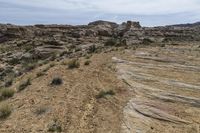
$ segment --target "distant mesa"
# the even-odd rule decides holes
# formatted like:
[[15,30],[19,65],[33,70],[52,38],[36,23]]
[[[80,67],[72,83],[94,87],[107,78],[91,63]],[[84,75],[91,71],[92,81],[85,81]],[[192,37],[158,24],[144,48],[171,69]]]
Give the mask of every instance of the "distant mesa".
[[[91,26],[104,25],[111,25],[113,27],[118,27],[119,25],[119,24],[112,22],[100,20],[92,22],[91,22],[87,25]],[[139,22],[131,21],[126,21],[128,22],[123,22],[121,25],[125,26],[127,29],[134,28],[141,28],[141,26]]]

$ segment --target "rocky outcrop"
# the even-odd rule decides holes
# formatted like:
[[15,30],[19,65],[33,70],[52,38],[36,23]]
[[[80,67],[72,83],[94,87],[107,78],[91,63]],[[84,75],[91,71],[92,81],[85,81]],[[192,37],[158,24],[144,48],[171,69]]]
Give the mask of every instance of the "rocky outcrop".
[[[87,25],[72,26],[70,25],[41,25],[27,26],[20,26],[8,24],[0,24],[0,55],[2,63],[6,63],[16,65],[19,63],[16,59],[26,60],[29,59],[44,60],[55,56],[56,55],[67,56],[67,57],[84,55],[88,53],[106,50],[112,47],[124,47],[143,44],[147,45],[153,43],[162,43],[183,42],[200,41],[200,33],[199,24],[197,23],[193,25],[179,25],[159,27],[142,27],[139,22],[129,21],[119,24],[111,22],[105,21],[96,21],[90,23]],[[108,44],[110,40],[111,44]],[[17,54],[22,53],[19,55]]]
[[118,27],[118,24],[117,24],[113,22],[111,22],[99,20],[100,21],[95,21],[88,24],[90,26],[96,26],[101,25],[105,26],[106,25],[111,27],[115,27],[113,28]]

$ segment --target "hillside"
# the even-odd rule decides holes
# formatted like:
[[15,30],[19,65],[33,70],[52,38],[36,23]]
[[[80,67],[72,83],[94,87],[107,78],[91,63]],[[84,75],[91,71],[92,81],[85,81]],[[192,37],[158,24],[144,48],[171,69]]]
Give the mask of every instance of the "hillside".
[[162,132],[167,133],[198,133],[200,130],[200,67],[200,31],[198,27],[182,25],[183,26],[147,27],[143,27],[137,22],[130,21],[120,24],[104,21],[97,21],[84,25],[77,26],[65,25],[46,25],[20,26],[5,24],[0,25],[0,119],[0,133],[27,133],[31,132],[36,133],[60,132],[67,133],[133,133],[137,132],[146,133],[158,133]]

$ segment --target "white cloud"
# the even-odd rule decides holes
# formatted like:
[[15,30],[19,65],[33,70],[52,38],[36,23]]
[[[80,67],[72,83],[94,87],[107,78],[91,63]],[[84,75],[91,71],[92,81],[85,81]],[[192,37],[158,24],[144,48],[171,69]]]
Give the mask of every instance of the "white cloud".
[[77,10],[82,12],[87,11],[93,11],[105,13],[116,14],[131,14],[150,15],[154,15],[169,14],[185,12],[193,12],[200,13],[200,4],[199,0],[0,0],[0,1],[10,3],[22,5],[27,6],[55,9],[62,10]]

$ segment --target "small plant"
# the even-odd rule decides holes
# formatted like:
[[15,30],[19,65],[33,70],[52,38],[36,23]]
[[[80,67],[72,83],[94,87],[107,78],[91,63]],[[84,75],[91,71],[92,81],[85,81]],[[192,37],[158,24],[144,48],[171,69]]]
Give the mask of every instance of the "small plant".
[[13,89],[9,89],[5,88],[1,90],[1,98],[0,99],[3,100],[9,98],[13,96],[15,92]]
[[8,63],[11,65],[15,65],[20,64],[20,60],[16,58],[12,58]]
[[44,75],[46,74],[43,72],[39,72],[35,75],[38,77],[40,77]]
[[31,81],[30,78],[20,84],[18,88],[18,91],[20,91],[24,90],[27,86],[31,85]]
[[63,66],[67,65],[67,62],[66,61],[62,61],[61,64],[61,65],[65,65]]
[[13,79],[10,79],[6,81],[4,85],[6,87],[10,87],[13,83]]
[[36,66],[36,63],[29,63],[27,64],[23,64],[24,69],[27,73],[28,72],[36,68],[37,64]]
[[154,42],[152,40],[148,38],[144,38],[143,40],[143,44],[149,45],[150,44]]
[[105,46],[115,46],[117,44],[117,40],[113,38],[108,40],[107,40],[105,44]]
[[72,59],[72,60],[68,62],[68,67],[69,69],[78,68],[80,67],[80,63],[79,63],[78,59]]
[[53,63],[52,63],[51,62],[50,67],[53,67],[57,64]]
[[61,85],[63,82],[61,78],[57,77],[55,79],[54,77],[51,83],[51,85]]
[[90,59],[91,57],[91,55],[87,55],[86,54],[85,59]]
[[60,122],[56,119],[55,119],[50,123],[48,124],[47,129],[48,127],[48,132],[62,132],[62,128]]
[[95,45],[91,45],[88,50],[89,53],[94,53],[96,50],[97,49]]
[[89,60],[88,60],[84,62],[84,65],[87,65],[85,66],[90,65],[91,61]]
[[100,91],[98,95],[95,97],[98,99],[103,98],[109,95],[111,96],[115,95],[115,92],[113,90],[109,90],[107,91]]
[[40,115],[45,114],[43,113],[47,112],[47,108],[42,106],[40,107],[39,107],[35,110],[35,114]]
[[25,51],[28,52],[33,49],[34,49],[34,47],[30,45],[28,45],[24,47]]
[[4,104],[0,106],[0,119],[6,119],[9,115],[10,117],[10,115],[12,111],[10,106],[6,104]]

